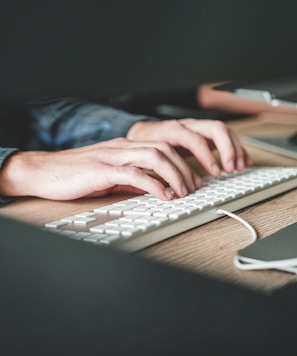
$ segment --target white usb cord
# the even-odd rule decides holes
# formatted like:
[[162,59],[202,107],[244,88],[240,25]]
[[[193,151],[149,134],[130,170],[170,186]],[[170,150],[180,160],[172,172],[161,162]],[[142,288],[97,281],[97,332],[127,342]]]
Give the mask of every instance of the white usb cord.
[[[255,270],[272,269],[276,269],[287,272],[297,274],[297,267],[292,266],[292,262],[288,261],[272,261],[268,262],[251,259],[246,258],[242,261],[240,256],[236,255],[234,259],[234,263],[236,267],[242,270]],[[251,244],[257,240],[257,233],[255,229],[245,220],[239,216],[226,210],[222,209],[217,209],[216,213],[221,215],[222,214],[226,215],[236,220],[245,226],[250,232],[252,236]]]
[[238,221],[246,227],[247,227],[249,231],[250,231],[252,236],[252,240],[251,243],[255,242],[257,239],[257,233],[253,227],[245,220],[239,216],[226,210],[222,209],[217,209],[216,213],[219,214],[224,214]]

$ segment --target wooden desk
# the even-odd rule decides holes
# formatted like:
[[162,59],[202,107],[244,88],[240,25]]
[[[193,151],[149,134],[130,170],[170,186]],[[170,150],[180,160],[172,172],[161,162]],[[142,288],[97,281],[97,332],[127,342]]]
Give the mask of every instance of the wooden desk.
[[[241,284],[268,292],[281,287],[288,283],[295,282],[297,277],[286,273],[274,271],[240,271],[233,264],[233,259],[238,249],[242,248],[248,244],[251,238],[247,229],[237,222],[227,217],[214,221],[150,247],[139,253],[152,258],[187,269],[233,282]],[[21,199],[0,209],[0,214],[38,225],[69,215],[107,204],[128,197],[124,196],[113,196],[97,199],[81,199],[76,201],[64,202],[49,201],[40,199],[32,198]],[[263,238],[289,224],[297,221],[297,189],[264,202],[255,205],[237,213],[253,225],[259,234],[259,238]],[[293,115],[268,114],[268,113],[246,120],[235,121],[229,124],[240,136],[256,134],[266,135],[283,134],[290,134],[297,130],[297,116]],[[288,158],[244,144],[258,166],[296,166],[297,160]]]

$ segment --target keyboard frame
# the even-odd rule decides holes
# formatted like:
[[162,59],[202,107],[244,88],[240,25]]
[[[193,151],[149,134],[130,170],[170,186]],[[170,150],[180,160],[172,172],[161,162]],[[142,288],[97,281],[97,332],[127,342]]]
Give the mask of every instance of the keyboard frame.
[[259,191],[253,192],[230,201],[212,207],[206,208],[203,212],[199,212],[191,216],[186,216],[175,221],[171,219],[170,223],[160,226],[150,231],[148,231],[127,239],[120,239],[111,246],[131,252],[138,251],[155,244],[195,228],[227,215],[217,213],[218,208],[233,212],[249,207],[257,203],[262,203],[268,199],[272,199],[281,194],[297,188],[297,177],[294,177],[286,181],[278,183],[270,187],[264,188]]

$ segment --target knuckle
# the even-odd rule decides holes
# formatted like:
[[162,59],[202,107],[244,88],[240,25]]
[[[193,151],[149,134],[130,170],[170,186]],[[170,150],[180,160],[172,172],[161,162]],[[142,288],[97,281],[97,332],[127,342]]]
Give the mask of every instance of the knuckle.
[[148,154],[148,156],[152,159],[157,159],[155,158],[159,159],[161,156],[161,151],[156,147],[149,147],[151,148],[147,148],[147,150],[146,150]]
[[134,176],[139,176],[141,175],[141,171],[140,168],[133,166],[134,167],[129,167],[129,173]]
[[160,142],[162,143],[158,143],[160,144],[158,145],[160,150],[164,152],[168,152],[172,150],[172,148],[169,144],[165,142]]
[[207,141],[207,139],[203,136],[201,134],[197,134],[196,132],[195,136],[195,140],[198,144],[202,145],[206,145]]
[[168,127],[166,128],[174,130],[178,127],[180,127],[180,125],[179,121],[175,119],[172,119],[168,121],[167,122]]
[[224,122],[223,122],[219,120],[215,120],[214,122],[213,120],[213,126],[216,130],[223,131],[227,131],[227,127]]

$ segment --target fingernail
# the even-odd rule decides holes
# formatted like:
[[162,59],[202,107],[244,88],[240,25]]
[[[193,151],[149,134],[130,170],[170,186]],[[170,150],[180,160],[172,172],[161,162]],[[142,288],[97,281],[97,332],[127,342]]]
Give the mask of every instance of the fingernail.
[[211,166],[211,170],[213,174],[218,175],[220,174],[220,169],[217,164],[214,164]]
[[166,197],[166,198],[171,199],[172,199],[174,194],[172,190],[170,189],[172,188],[166,188],[164,189],[164,193]]
[[242,170],[245,166],[244,162],[242,158],[239,158],[237,161],[237,169]]
[[191,182],[189,187],[187,188],[189,188],[189,192],[191,193],[195,191],[196,189],[195,181],[193,178],[192,182]]
[[186,187],[183,187],[182,190],[182,195],[185,196],[189,194],[188,189],[187,191]]
[[231,161],[228,161],[226,165],[227,171],[231,171],[230,172],[234,171],[234,162],[230,160]]

